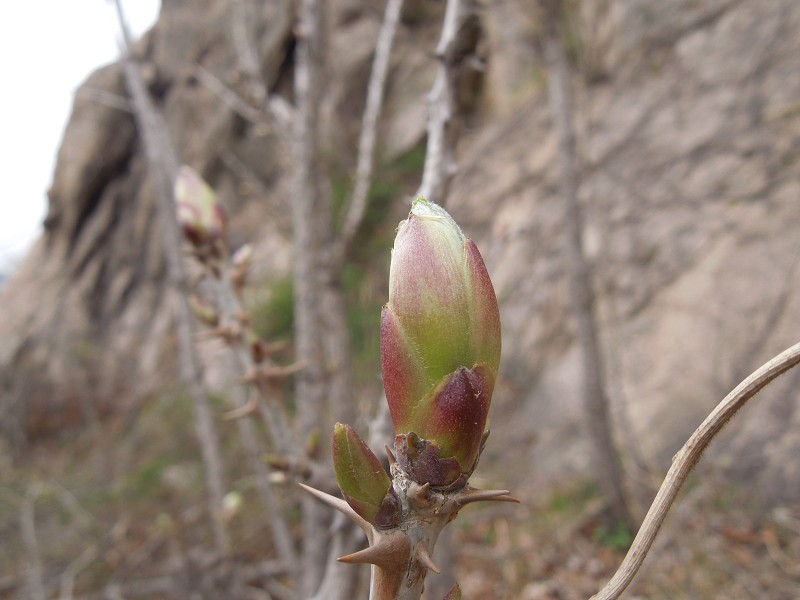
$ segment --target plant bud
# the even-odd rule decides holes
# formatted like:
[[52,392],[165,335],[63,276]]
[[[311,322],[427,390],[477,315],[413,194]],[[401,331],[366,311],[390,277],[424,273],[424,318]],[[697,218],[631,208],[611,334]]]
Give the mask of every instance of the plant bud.
[[234,267],[242,269],[246,271],[251,267],[253,259],[254,251],[253,244],[248,243],[241,246],[234,254],[231,260]]
[[221,513],[222,519],[227,522],[233,519],[238,514],[241,512],[243,501],[242,495],[237,491],[228,492],[223,498],[223,501]]
[[235,290],[240,291],[247,279],[253,260],[254,253],[252,244],[248,243],[240,247],[233,255],[231,259],[232,268],[230,276],[230,282]]
[[[496,297],[483,260],[474,243],[465,236],[450,215],[439,205],[417,198],[407,219],[399,225],[392,254],[390,270],[389,301],[383,310],[381,319],[381,349],[384,386],[398,439],[412,432],[425,443],[421,454],[428,463],[436,453],[430,444],[438,448],[438,460],[455,459],[464,475],[472,472],[479,454],[500,359],[500,321]],[[447,485],[456,480],[449,466],[442,480],[429,481],[433,485]],[[418,474],[441,471],[437,466],[417,464]],[[407,448],[397,454],[413,458],[416,450]]]
[[215,242],[225,236],[227,223],[224,211],[213,189],[190,167],[184,165],[179,168],[174,190],[178,220],[184,235],[195,247],[201,247]]
[[397,524],[399,512],[399,502],[389,477],[378,459],[351,426],[337,423],[334,430],[333,445],[333,462],[338,484],[343,494],[344,498],[357,514],[378,527],[387,528]]
[[213,305],[203,298],[194,294],[190,294],[188,298],[189,304],[192,311],[196,318],[203,323],[211,327],[216,327],[219,323],[219,316],[217,311]]

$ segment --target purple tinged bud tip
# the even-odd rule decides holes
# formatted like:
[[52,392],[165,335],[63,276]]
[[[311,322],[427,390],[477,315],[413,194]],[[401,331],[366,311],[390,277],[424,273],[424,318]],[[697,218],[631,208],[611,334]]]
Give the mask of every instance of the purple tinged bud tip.
[[225,236],[227,224],[225,213],[214,191],[202,178],[198,173],[184,164],[179,170],[175,183],[174,192],[176,204],[177,217],[184,235],[194,246],[199,247],[213,242]]

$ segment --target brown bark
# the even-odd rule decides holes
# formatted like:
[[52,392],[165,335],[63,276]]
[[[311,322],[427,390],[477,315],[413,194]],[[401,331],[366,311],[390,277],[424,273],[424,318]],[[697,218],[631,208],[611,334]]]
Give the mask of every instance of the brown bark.
[[577,163],[573,125],[573,111],[571,89],[571,71],[564,44],[562,5],[561,0],[544,0],[542,4],[545,22],[545,50],[548,69],[550,106],[559,143],[559,188],[565,207],[565,234],[569,287],[576,324],[576,335],[581,354],[583,391],[589,436],[594,450],[599,484],[602,493],[608,503],[614,520],[628,527],[632,525],[625,498],[622,466],[613,441],[603,362],[599,344],[596,305],[589,266],[584,253],[582,236],[583,220],[581,208],[578,199],[579,171]]

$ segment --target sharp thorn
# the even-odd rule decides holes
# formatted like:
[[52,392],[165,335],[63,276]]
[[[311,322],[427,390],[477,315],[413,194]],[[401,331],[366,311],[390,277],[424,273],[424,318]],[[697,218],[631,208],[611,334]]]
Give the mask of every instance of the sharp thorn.
[[429,492],[430,486],[430,482],[426,482],[420,486],[414,488],[412,493],[417,501],[423,503],[428,499]]
[[380,566],[386,564],[389,557],[386,548],[382,548],[379,544],[378,546],[370,546],[366,548],[348,555],[337,558],[339,562],[351,564],[374,564]]
[[471,503],[482,501],[499,501],[519,503],[519,500],[513,497],[508,490],[480,490],[472,488],[466,491],[455,500],[461,507]]
[[306,485],[298,482],[300,487],[313,496],[344,514],[364,531],[369,539],[372,539],[372,525],[355,512],[346,501]]
[[396,464],[396,459],[389,446],[388,445],[384,445],[385,450],[386,452],[390,467]]
[[368,560],[364,559],[360,554],[364,551],[359,551],[354,553],[340,557],[336,559],[339,562],[349,564],[373,564]]
[[247,402],[247,403],[240,407],[227,412],[223,416],[223,420],[234,420],[250,414],[256,410],[258,406],[257,401],[253,394]]
[[340,562],[354,564],[373,564],[386,569],[400,569],[408,563],[410,552],[410,542],[402,532],[396,531],[379,537],[374,544],[364,549],[336,559]]
[[415,551],[415,558],[421,565],[437,574],[441,574],[441,569],[435,564],[429,554],[427,540],[423,540],[417,544]]

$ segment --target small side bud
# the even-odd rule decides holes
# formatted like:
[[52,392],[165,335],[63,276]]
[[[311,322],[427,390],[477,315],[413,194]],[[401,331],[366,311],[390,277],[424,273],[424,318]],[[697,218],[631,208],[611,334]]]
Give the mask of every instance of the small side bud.
[[237,491],[230,491],[223,497],[222,514],[222,519],[227,522],[233,519],[236,515],[240,513],[243,505],[243,499],[241,494]]
[[212,327],[216,327],[219,323],[219,316],[217,310],[207,301],[203,298],[194,294],[191,294],[188,299],[191,310],[197,319],[206,325]]
[[266,344],[255,332],[248,328],[245,332],[246,341],[250,352],[251,358],[254,364],[259,365],[265,360],[267,353]]
[[233,254],[232,261],[233,266],[237,268],[241,268],[245,270],[248,270],[252,264],[254,252],[252,244],[247,243],[242,246]]
[[252,244],[245,244],[238,249],[231,258],[232,268],[230,278],[232,284],[235,289],[240,290],[246,282],[252,265],[254,252]]
[[337,423],[334,430],[333,447],[333,463],[338,484],[346,501],[358,515],[378,527],[387,528],[397,524],[399,513],[399,501],[392,487],[392,482],[384,470],[379,460],[351,426]]
[[442,600],[462,600],[462,595],[461,591],[460,586],[456,583],[447,593]]
[[314,429],[307,438],[306,443],[306,454],[308,457],[315,458],[319,456],[320,446],[321,441],[320,438],[320,433],[319,429]]
[[174,193],[178,220],[184,235],[188,241],[197,248],[211,246],[226,235],[227,221],[225,213],[214,191],[202,178],[198,173],[184,164],[179,170],[175,183]]

